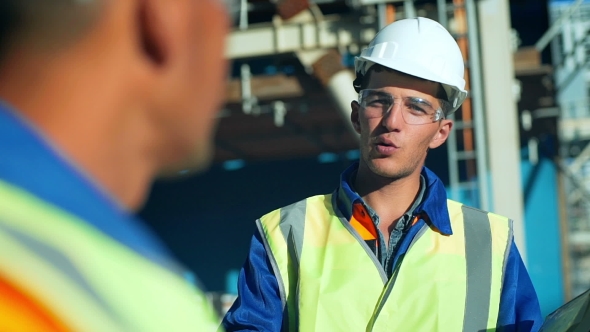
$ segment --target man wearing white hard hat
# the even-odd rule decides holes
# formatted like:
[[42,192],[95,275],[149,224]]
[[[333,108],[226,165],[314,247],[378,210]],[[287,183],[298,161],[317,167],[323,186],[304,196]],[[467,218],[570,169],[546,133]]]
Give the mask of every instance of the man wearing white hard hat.
[[356,79],[353,85],[359,94],[358,100],[352,102],[351,121],[360,138],[360,161],[342,172],[340,184],[332,194],[311,197],[266,214],[258,220],[249,255],[240,275],[239,297],[224,319],[226,331],[413,331],[537,331],[542,322],[537,296],[513,239],[512,221],[508,218],[475,209],[447,199],[444,185],[438,177],[424,166],[428,150],[440,147],[446,140],[454,123],[445,117],[458,109],[466,97],[463,58],[456,42],[440,24],[425,18],[399,20],[384,28],[355,61]]

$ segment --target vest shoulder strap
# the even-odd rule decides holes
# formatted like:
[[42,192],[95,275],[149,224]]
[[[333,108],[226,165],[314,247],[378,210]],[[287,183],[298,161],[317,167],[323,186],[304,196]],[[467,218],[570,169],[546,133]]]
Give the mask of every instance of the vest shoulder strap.
[[[488,320],[494,316],[490,314],[490,309],[495,312],[496,308],[490,308],[490,303],[498,303],[498,291],[501,287],[502,282],[493,277],[492,270],[494,266],[501,266],[502,270],[498,275],[502,277],[513,236],[512,223],[510,219],[495,214],[471,207],[449,200],[449,212],[460,208],[463,216],[462,220],[463,224],[465,247],[465,256],[467,268],[467,289],[463,331],[469,331],[476,330],[489,324]],[[493,262],[499,258],[504,260],[501,262]],[[459,220],[452,220],[452,222],[459,222]]]

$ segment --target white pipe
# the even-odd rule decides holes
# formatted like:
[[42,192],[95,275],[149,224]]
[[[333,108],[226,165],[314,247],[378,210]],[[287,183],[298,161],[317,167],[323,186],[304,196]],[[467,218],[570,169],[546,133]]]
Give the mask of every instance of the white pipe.
[[328,91],[334,100],[338,109],[341,113],[345,122],[354,136],[354,137],[358,139],[358,135],[354,129],[350,120],[351,106],[350,107],[352,101],[357,99],[358,96],[352,84],[355,78],[354,74],[349,70],[342,70],[335,74],[330,80],[327,86]]
[[481,43],[483,90],[485,98],[486,123],[489,158],[489,168],[493,181],[491,188],[493,212],[514,219],[514,239],[526,264],[526,252],[523,199],[521,183],[519,129],[517,109],[512,88],[514,81],[514,74],[512,53],[509,47],[510,43],[510,21],[508,0],[482,0],[478,2]]

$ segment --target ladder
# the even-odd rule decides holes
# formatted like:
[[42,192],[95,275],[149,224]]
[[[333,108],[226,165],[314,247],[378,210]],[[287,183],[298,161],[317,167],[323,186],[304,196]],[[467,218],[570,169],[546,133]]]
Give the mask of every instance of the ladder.
[[444,0],[437,0],[437,8],[440,23],[454,34],[463,55],[466,66],[465,75],[466,85],[469,95],[459,110],[448,118],[454,120],[454,126],[449,136],[447,144],[449,171],[450,198],[461,201],[484,210],[490,210],[486,141],[485,136],[485,121],[483,111],[483,98],[477,25],[475,4],[473,0],[454,0],[450,3]]

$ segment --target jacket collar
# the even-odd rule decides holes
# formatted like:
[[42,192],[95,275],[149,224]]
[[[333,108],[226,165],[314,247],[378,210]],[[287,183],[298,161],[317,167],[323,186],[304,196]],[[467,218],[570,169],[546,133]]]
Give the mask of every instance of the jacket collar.
[[[452,231],[449,214],[447,206],[447,197],[445,188],[441,180],[431,171],[427,168],[423,167],[421,174],[422,179],[425,186],[422,199],[415,208],[414,215],[426,214],[432,225],[441,233],[447,235],[451,235]],[[363,200],[353,188],[351,184],[356,176],[359,165],[357,161],[345,170],[341,175],[340,180],[340,184],[336,191],[336,199],[337,207],[347,220],[351,219],[354,204],[359,202],[365,204]]]

